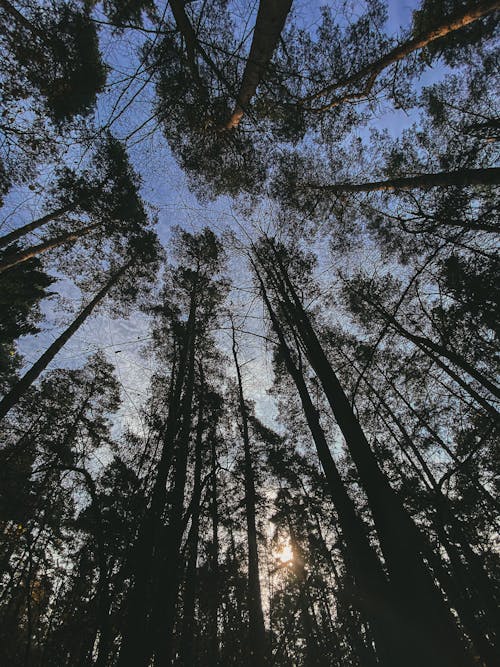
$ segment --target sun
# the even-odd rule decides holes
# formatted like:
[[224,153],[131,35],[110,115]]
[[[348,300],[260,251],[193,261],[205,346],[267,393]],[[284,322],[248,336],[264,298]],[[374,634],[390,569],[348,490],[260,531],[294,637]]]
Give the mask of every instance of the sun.
[[293,561],[293,550],[290,543],[286,543],[282,545],[276,553],[276,558],[283,563],[287,563]]

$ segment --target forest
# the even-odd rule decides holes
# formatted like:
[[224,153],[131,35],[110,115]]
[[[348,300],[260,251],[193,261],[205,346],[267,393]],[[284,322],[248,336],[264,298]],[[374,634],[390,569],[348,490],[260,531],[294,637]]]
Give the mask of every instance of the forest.
[[15,667],[496,667],[500,664],[500,431],[499,93],[500,0],[0,0],[0,666]]

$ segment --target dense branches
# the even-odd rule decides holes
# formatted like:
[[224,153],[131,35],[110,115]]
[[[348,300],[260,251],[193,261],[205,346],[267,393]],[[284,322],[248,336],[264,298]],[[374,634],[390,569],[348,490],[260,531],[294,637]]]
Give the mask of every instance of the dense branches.
[[17,667],[468,667],[500,664],[498,517],[499,366],[498,199],[497,0],[423,0],[414,11],[378,0],[333,0],[324,8],[283,0],[243,3],[232,0],[102,0],[0,0],[0,197],[0,663]]

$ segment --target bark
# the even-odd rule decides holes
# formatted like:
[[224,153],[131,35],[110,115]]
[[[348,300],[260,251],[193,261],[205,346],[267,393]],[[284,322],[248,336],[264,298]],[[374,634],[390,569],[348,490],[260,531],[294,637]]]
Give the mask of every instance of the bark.
[[173,483],[168,525],[161,531],[163,547],[159,549],[157,571],[159,575],[155,585],[157,589],[153,598],[152,621],[152,646],[155,656],[155,667],[163,667],[171,662],[177,600],[180,583],[181,548],[184,529],[184,518],[183,513],[190,437],[192,421],[192,409],[195,375],[196,332],[195,333],[197,295],[195,290],[192,303],[192,327],[189,333],[189,348],[186,383],[182,404],[181,425],[176,443],[176,452],[173,470]]
[[316,447],[317,454],[327,481],[329,490],[346,543],[347,560],[357,585],[361,610],[369,620],[374,632],[378,654],[383,658],[383,664],[387,667],[400,665],[404,655],[404,648],[399,642],[399,633],[393,631],[398,624],[398,610],[380,562],[368,541],[366,529],[356,511],[354,504],[349,496],[328,446],[324,432],[319,422],[319,415],[313,404],[302,373],[293,360],[281,327],[266,293],[264,284],[259,275],[258,270],[254,267],[260,283],[263,297],[275,331],[280,343],[280,347],[286,367],[296,386],[302,405],[305,417]]
[[226,125],[226,129],[229,130],[237,128],[271,60],[277,46],[292,4],[292,0],[260,0],[250,51],[246,64],[237,98],[236,105],[230,118]]
[[33,618],[31,602],[32,602],[31,587],[33,576],[33,557],[31,548],[28,545],[28,561],[29,563],[27,576],[25,582],[25,598],[26,620],[26,643],[24,659],[24,667],[30,667],[33,630]]
[[249,621],[249,645],[248,649],[249,663],[252,667],[261,667],[267,663],[267,645],[261,597],[256,520],[256,503],[255,480],[248,428],[248,418],[244,395],[240,368],[238,360],[234,324],[232,330],[232,351],[237,375],[239,406],[242,425],[242,433],[244,449],[245,497],[245,505],[247,528],[248,550],[248,599]]
[[[309,607],[309,600],[306,592],[307,582],[307,574],[302,562],[300,564],[296,564],[294,568],[295,573],[299,582],[300,589],[299,594],[301,614],[301,619],[305,640],[306,647],[305,656],[304,667],[318,667],[321,663],[320,648],[317,635],[315,637],[314,626]],[[291,538],[292,547],[298,548],[297,542]]]
[[347,93],[334,99],[321,107],[309,110],[317,112],[323,112],[346,102],[366,99],[371,91],[379,74],[391,65],[396,63],[405,58],[412,53],[421,49],[453,32],[469,25],[500,8],[500,0],[484,0],[474,5],[467,7],[460,13],[453,17],[446,19],[441,23],[400,45],[373,62],[366,65],[356,72],[340,81],[336,82],[305,98],[300,103],[305,104],[309,103],[342,87],[357,83],[361,80],[367,78],[365,85],[360,92],[352,93]]
[[157,575],[156,569],[158,565],[154,558],[155,549],[163,535],[162,515],[166,504],[167,480],[171,467],[175,442],[180,426],[180,411],[182,391],[189,375],[188,369],[193,341],[196,312],[196,299],[192,296],[185,338],[180,352],[173,392],[169,406],[166,426],[162,439],[162,450],[150,505],[141,525],[134,547],[134,554],[132,567],[134,580],[127,601],[126,620],[118,663],[118,667],[142,667],[147,664],[153,650],[152,642],[151,615],[154,579]]
[[61,349],[92,313],[95,308],[105,297],[113,286],[117,284],[120,279],[132,264],[134,260],[130,260],[120,268],[101,289],[73,321],[58,337],[24,375],[12,388],[8,394],[4,397],[0,403],[0,420],[2,420],[12,407],[14,407],[23,396],[32,384],[47,367]]
[[[388,192],[437,187],[496,185],[500,185],[500,167],[491,168],[465,169],[449,172],[426,173],[405,177],[399,177],[382,181],[376,181],[357,184],[353,183],[340,183],[324,185],[304,184],[299,184],[298,189],[314,190],[319,192],[336,194],[366,192]],[[487,231],[493,231],[490,227]]]
[[54,220],[69,212],[74,210],[80,202],[72,202],[64,206],[54,210],[37,219],[18,228],[0,237],[0,247],[6,246],[27,234],[40,228],[49,222]]
[[103,224],[101,223],[95,223],[79,230],[63,234],[43,242],[37,245],[32,246],[20,252],[7,255],[0,263],[0,273],[18,264],[28,260],[42,253],[65,244],[73,242],[82,237],[87,235]]
[[[487,667],[493,667],[500,663],[500,649],[498,641],[498,623],[497,618],[498,606],[492,593],[494,587],[469,544],[464,544],[464,537],[460,526],[451,513],[445,497],[436,493],[436,510],[431,518],[440,542],[448,556],[451,576],[446,572],[438,555],[434,556],[436,560],[433,565],[452,604],[456,609],[464,627],[477,653]],[[455,544],[460,544],[464,558]]]
[[185,575],[184,606],[183,611],[180,653],[180,664],[189,667],[195,664],[195,647],[194,643],[195,631],[195,607],[197,587],[197,566],[202,487],[201,478],[202,456],[202,439],[204,427],[203,418],[205,385],[203,379],[203,369],[200,368],[200,387],[195,451],[194,478],[192,498],[192,513],[191,526],[187,542],[188,562]]
[[367,496],[391,582],[408,626],[410,653],[407,664],[425,665],[436,667],[454,667],[470,665],[471,661],[462,644],[457,628],[450,612],[435,584],[424,559],[428,555],[429,546],[389,484],[385,475],[381,469],[340,383],[332,368],[274,246],[269,243],[280,271],[277,277],[269,265],[265,268],[274,279],[283,281],[280,294],[284,301],[290,326],[297,330],[306,355],[321,384],[334,416],[344,437],[349,451],[358,471],[361,484]]
[[209,656],[210,654],[209,664],[213,665],[217,665],[219,660],[218,621],[219,597],[219,565],[218,561],[219,551],[219,527],[218,504],[217,473],[217,459],[215,433],[211,439],[211,476],[212,480],[211,495],[211,508],[212,538],[210,566],[210,586],[211,590],[210,601],[209,630]]

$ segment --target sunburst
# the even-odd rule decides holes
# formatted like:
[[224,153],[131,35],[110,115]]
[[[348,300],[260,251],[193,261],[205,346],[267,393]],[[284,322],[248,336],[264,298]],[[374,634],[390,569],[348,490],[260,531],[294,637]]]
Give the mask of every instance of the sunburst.
[[288,563],[293,561],[293,551],[292,547],[290,543],[286,543],[282,545],[275,553],[276,558],[283,563]]

